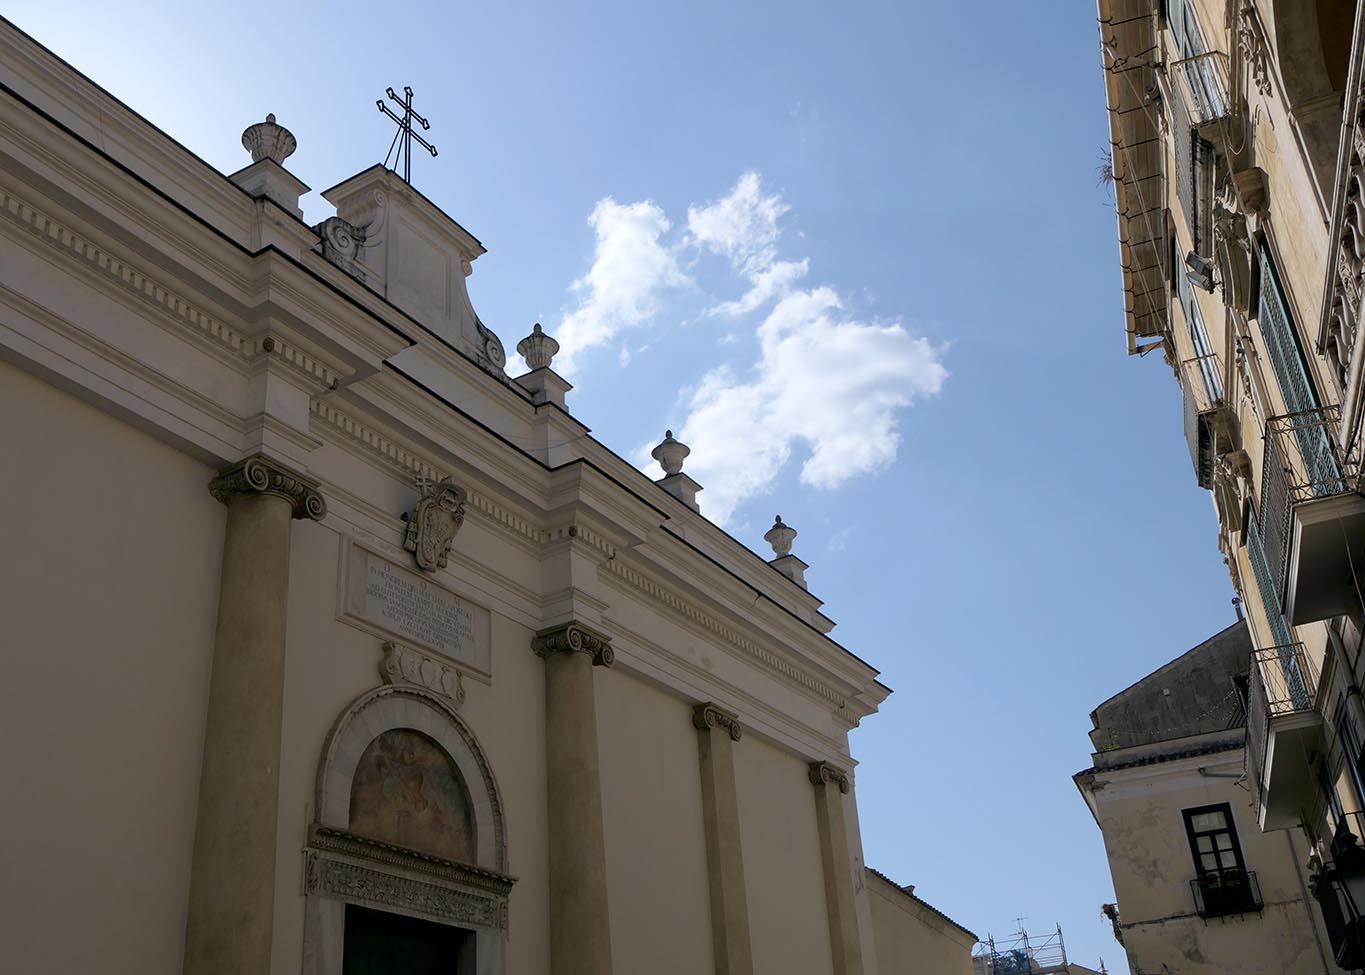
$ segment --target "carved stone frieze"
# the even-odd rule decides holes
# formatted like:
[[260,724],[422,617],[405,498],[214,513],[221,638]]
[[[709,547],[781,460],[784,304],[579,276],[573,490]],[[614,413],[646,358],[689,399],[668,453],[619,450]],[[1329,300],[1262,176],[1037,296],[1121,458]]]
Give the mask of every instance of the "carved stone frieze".
[[850,792],[850,781],[846,772],[826,762],[814,762],[809,765],[809,778],[813,785],[820,786],[836,784],[842,794]]
[[305,894],[326,896],[347,902],[389,909],[465,926],[503,929],[506,925],[506,899],[485,892],[459,887],[451,883],[420,879],[389,872],[376,866],[337,859],[310,850],[306,855],[305,876]]
[[413,511],[406,515],[407,525],[404,540],[404,548],[413,553],[417,566],[428,573],[446,567],[450,548],[465,518],[468,496],[466,491],[453,483],[449,477],[436,481],[420,475],[415,482],[422,496]]
[[291,502],[294,519],[320,520],[326,513],[325,501],[317,489],[317,483],[260,455],[242,461],[226,469],[210,482],[209,489],[214,498],[224,504],[229,505],[240,496],[256,493],[274,494]]
[[742,734],[741,725],[736,714],[725,710],[710,702],[696,705],[693,714],[693,724],[699,730],[710,730],[720,727],[727,731],[730,738],[734,741],[739,741]]
[[574,621],[539,631],[532,640],[532,649],[538,656],[545,657],[558,652],[576,653],[581,652],[589,655],[594,665],[610,667],[614,662],[614,652],[610,644],[612,638],[578,622]]
[[458,708],[463,704],[466,696],[462,671],[431,656],[387,640],[382,646],[383,656],[379,665],[380,676],[385,684],[409,684],[424,687],[446,697]]

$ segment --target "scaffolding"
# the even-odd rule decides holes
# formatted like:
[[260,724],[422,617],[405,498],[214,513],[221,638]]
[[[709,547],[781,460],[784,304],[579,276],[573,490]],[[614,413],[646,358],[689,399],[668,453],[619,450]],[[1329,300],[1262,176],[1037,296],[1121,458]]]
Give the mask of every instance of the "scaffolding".
[[1061,926],[1057,925],[1055,931],[1044,935],[1029,935],[1021,920],[1019,929],[1013,934],[997,940],[992,934],[979,944],[973,958],[974,975],[1067,975],[1073,971],[1068,961]]

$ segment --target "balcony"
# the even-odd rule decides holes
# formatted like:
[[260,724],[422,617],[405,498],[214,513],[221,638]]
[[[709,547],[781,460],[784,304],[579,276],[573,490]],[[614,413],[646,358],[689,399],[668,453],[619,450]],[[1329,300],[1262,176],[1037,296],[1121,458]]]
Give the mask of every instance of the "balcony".
[[1326,861],[1311,879],[1311,887],[1319,906],[1333,956],[1339,968],[1349,971],[1365,968],[1365,922],[1358,902],[1362,888],[1361,880],[1365,875],[1365,849],[1361,845],[1361,837],[1365,837],[1365,813],[1345,813],[1338,819]]
[[1184,400],[1184,423],[1187,442],[1199,487],[1212,490],[1217,459],[1235,447],[1235,422],[1231,410],[1224,404],[1221,367],[1216,354],[1204,354],[1181,362],[1179,373]]
[[1256,799],[1259,824],[1266,831],[1299,826],[1303,809],[1310,804],[1317,789],[1310,770],[1312,756],[1322,749],[1322,717],[1315,707],[1318,673],[1300,643],[1252,651],[1248,686],[1247,727],[1247,766]]
[[1196,907],[1196,912],[1201,918],[1208,919],[1261,911],[1263,904],[1255,872],[1237,868],[1206,872],[1191,880],[1190,884]]
[[1365,567],[1365,499],[1359,492],[1359,468],[1342,457],[1336,438],[1340,411],[1334,406],[1271,418],[1267,423],[1261,494],[1260,528],[1268,564],[1286,619],[1296,626],[1360,610],[1357,566]]
[[1211,51],[1178,60],[1171,64],[1172,73],[1177,80],[1191,124],[1200,129],[1226,120],[1231,112],[1228,84],[1227,57],[1220,51]]

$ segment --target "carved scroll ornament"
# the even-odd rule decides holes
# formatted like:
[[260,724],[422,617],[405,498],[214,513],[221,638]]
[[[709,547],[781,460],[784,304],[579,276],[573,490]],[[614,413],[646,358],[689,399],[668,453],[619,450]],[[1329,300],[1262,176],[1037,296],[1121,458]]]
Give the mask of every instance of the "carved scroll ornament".
[[210,482],[209,489],[212,496],[227,506],[240,496],[258,493],[271,494],[284,498],[292,504],[292,518],[319,520],[326,514],[326,505],[314,482],[258,454],[226,469]]
[[696,706],[693,713],[693,724],[699,730],[708,731],[719,727],[725,730],[733,741],[739,741],[742,734],[741,726],[736,714],[725,710],[712,703],[708,702]]
[[612,638],[575,621],[540,631],[532,640],[532,649],[538,656],[545,657],[557,652],[574,653],[581,652],[589,655],[594,665],[610,667],[614,662],[614,652],[610,645]]
[[813,785],[822,786],[833,784],[837,785],[841,793],[848,793],[850,789],[850,783],[847,773],[827,762],[814,762],[809,767],[809,777]]

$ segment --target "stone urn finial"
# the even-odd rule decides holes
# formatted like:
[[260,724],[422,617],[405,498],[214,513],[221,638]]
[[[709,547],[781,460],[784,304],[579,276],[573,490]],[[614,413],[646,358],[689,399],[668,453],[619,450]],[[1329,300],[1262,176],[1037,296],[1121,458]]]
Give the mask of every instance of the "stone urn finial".
[[544,333],[540,324],[536,323],[533,327],[532,333],[518,343],[516,347],[517,352],[523,357],[531,370],[549,367],[554,357],[560,349],[559,343],[549,335]]
[[265,121],[248,127],[242,134],[242,146],[250,153],[253,162],[258,162],[265,158],[269,158],[280,164],[295,151],[298,142],[290,131],[276,123],[275,114],[267,114]]
[[652,450],[651,455],[660,465],[668,476],[679,474],[682,470],[684,460],[690,453],[690,448],[684,444],[674,439],[672,431],[667,430],[663,441]]
[[776,557],[780,558],[790,554],[793,542],[798,533],[795,529],[783,523],[780,515],[777,515],[773,526],[762,537],[771,545]]

